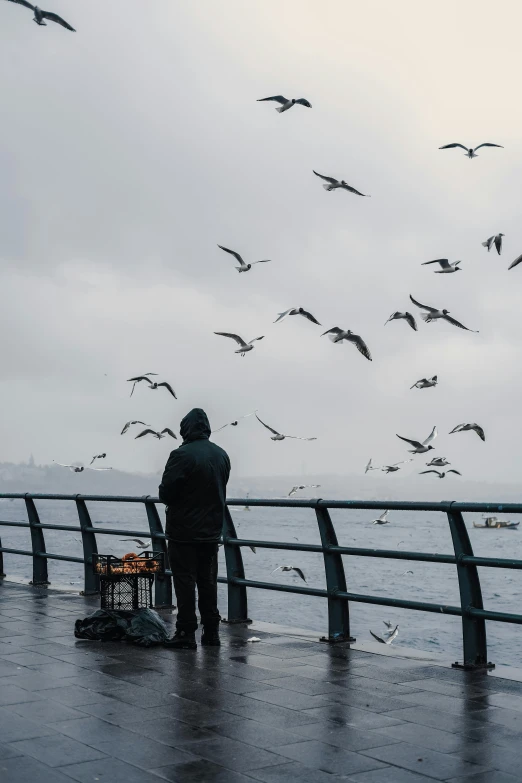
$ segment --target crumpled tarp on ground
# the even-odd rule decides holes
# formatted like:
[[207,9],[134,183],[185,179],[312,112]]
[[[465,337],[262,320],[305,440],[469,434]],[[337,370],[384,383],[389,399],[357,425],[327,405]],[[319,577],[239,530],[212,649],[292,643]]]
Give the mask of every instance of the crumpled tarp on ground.
[[74,634],[76,638],[100,641],[124,641],[147,647],[160,644],[169,638],[168,627],[159,615],[153,610],[149,608],[141,608],[134,611],[101,609],[97,610],[82,620],[76,620]]

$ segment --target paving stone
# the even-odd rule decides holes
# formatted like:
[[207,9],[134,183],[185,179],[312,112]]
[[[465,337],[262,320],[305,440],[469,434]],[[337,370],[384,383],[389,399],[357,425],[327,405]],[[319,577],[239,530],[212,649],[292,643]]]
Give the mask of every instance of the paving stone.
[[[388,766],[382,769],[366,772],[349,776],[352,783],[427,783],[431,779],[419,774],[396,767]],[[471,779],[468,778],[469,783],[471,783]]]
[[329,700],[323,696],[312,696],[305,694],[276,687],[268,689],[251,692],[247,694],[247,698],[257,700],[289,709],[294,710],[304,710],[324,706],[329,703]]
[[[173,747],[191,742],[197,742],[208,739],[213,739],[216,735],[208,729],[203,727],[199,721],[199,725],[191,725],[185,722],[171,718],[167,719],[163,718],[157,718],[154,720],[128,725],[126,728],[138,735],[144,736]],[[225,720],[232,716],[223,716]]]
[[281,763],[281,756],[271,752],[224,737],[217,737],[188,745],[179,745],[179,748],[186,749],[200,757],[206,759],[233,771],[244,772],[258,768]]
[[39,701],[13,705],[10,708],[11,711],[25,718],[46,724],[54,722],[78,719],[86,717],[85,713],[71,708],[50,699],[42,699]]
[[3,743],[7,743],[44,736],[56,734],[52,729],[42,724],[17,715],[8,708],[0,708],[0,737]]
[[[348,726],[343,726],[328,722],[308,725],[297,727],[292,730],[303,738],[312,739],[349,750],[358,751],[366,749],[394,743],[399,741],[399,740],[383,735],[376,731],[364,731]],[[403,724],[406,726],[410,724]]]
[[158,776],[152,772],[149,772],[114,758],[110,758],[109,762],[102,761],[91,761],[74,764],[61,767],[60,771],[72,779],[81,783],[93,783],[93,781],[100,781],[103,783],[158,783]]
[[350,775],[354,773],[380,768],[386,766],[375,759],[366,757],[360,754],[314,740],[309,740],[295,744],[277,747],[277,753],[299,762],[301,764],[315,770],[320,770],[334,774]]
[[[169,781],[173,783],[252,783],[252,777],[241,774],[230,770],[206,760],[199,760],[163,767],[155,770],[156,778],[156,783],[161,779]],[[118,780],[113,783],[119,783]]]
[[493,770],[491,770],[486,773],[464,777],[452,778],[446,783],[520,783],[520,775],[515,776],[510,774]]
[[58,767],[67,764],[106,758],[104,754],[78,741],[59,735],[55,735],[10,743],[10,747],[24,755],[32,757],[51,767]]
[[410,723],[406,723],[401,725],[388,727],[376,730],[375,733],[397,740],[444,753],[449,753],[456,752],[467,746],[478,748],[478,744],[463,735],[457,734],[453,734],[436,728],[417,725]]
[[[324,772],[318,769],[309,768],[298,762],[289,762],[278,765],[250,771],[249,776],[264,783],[334,783],[337,781],[343,781],[352,780],[352,777],[340,776]],[[204,783],[203,777],[200,783]]]
[[368,710],[363,710],[352,706],[339,703],[333,703],[325,707],[315,708],[301,712],[300,715],[309,717],[309,722],[324,721],[333,722],[340,725],[349,725],[361,729],[374,729],[392,725],[402,722],[396,718],[387,715],[375,713]]
[[37,694],[32,693],[15,685],[4,685],[3,682],[0,686],[0,706],[4,707],[5,706],[29,702],[38,701],[41,697]]
[[448,778],[476,774],[487,771],[484,767],[465,761],[459,757],[437,752],[402,742],[397,744],[361,751],[365,755],[396,766],[401,767],[438,780],[447,780]]
[[71,783],[71,778],[58,770],[50,767],[30,757],[16,757],[0,761],[0,779],[6,783]]
[[251,720],[236,718],[229,721],[217,724],[212,727],[213,732],[247,744],[266,749],[273,749],[277,752],[277,746],[281,745],[294,743],[307,738],[306,736],[301,737],[297,734]]

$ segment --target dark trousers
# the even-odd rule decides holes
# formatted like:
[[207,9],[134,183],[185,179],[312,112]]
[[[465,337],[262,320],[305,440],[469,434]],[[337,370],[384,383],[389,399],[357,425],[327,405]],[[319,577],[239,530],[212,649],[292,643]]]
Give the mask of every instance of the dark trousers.
[[220,617],[217,606],[218,543],[185,543],[169,542],[168,547],[169,560],[172,572],[178,610],[176,626],[178,631],[194,632],[198,626],[196,614],[196,585],[198,593],[198,604],[202,625],[207,629],[216,629],[220,621]]

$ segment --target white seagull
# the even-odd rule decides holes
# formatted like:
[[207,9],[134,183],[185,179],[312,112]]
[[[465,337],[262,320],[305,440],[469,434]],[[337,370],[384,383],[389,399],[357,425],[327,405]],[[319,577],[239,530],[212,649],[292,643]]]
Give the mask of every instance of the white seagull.
[[256,412],[256,417],[259,422],[266,428],[274,434],[271,438],[274,441],[281,441],[286,438],[293,439],[298,439],[308,441],[316,440],[316,437],[308,438],[304,438],[302,437],[285,435],[280,433],[265,423],[258,417]]
[[55,464],[69,469],[75,473],[80,473],[86,470],[101,471],[105,471],[112,470],[112,467],[107,467],[93,468],[89,466],[86,467],[60,463],[53,461]]
[[354,344],[360,353],[369,360],[372,361],[371,354],[366,344],[360,336],[360,335],[355,334],[350,330],[344,330],[338,327],[333,327],[321,335],[322,336],[328,335],[330,340],[335,343],[341,343],[345,340]]
[[522,261],[522,255],[519,255],[510,265],[508,268],[508,269],[512,269],[513,268],[520,264]]
[[239,336],[235,334],[230,333],[214,332],[214,334],[227,337],[235,340],[239,344],[240,348],[234,352],[237,354],[240,354],[243,358],[247,352],[252,351],[254,348],[253,342],[264,339],[264,336],[257,337],[247,343]]
[[424,378],[419,380],[410,387],[410,389],[417,388],[421,389],[428,388],[436,386],[438,382],[437,375],[430,378]]
[[430,450],[434,448],[430,443],[437,437],[437,429],[435,425],[432,431],[428,437],[422,442],[406,438],[397,434],[397,437],[407,442],[415,448],[409,452],[416,454],[425,453]]
[[448,434],[452,434],[457,432],[466,431],[475,431],[477,435],[481,438],[482,441],[485,441],[485,434],[483,428],[476,423],[469,423],[465,424],[459,424]]
[[426,323],[440,319],[445,320],[451,324],[465,330],[477,333],[477,330],[472,330],[466,327],[461,323],[449,315],[449,311],[446,309],[442,309],[442,310],[425,305],[422,304],[417,301],[410,295],[411,301],[418,307],[428,312],[421,313],[421,316]]
[[34,12],[34,16],[33,21],[35,22],[40,26],[46,26],[45,19],[55,22],[67,29],[74,32],[76,30],[57,14],[40,9],[38,6],[34,6],[26,0],[9,0],[11,1],[24,6]]
[[381,636],[377,634],[370,630],[370,634],[379,642],[384,644],[389,645],[394,641],[398,634],[399,625],[396,625],[394,629],[387,632]]
[[447,465],[452,464],[444,457],[440,457],[438,458],[432,458],[432,460],[425,464],[429,467],[443,467]]
[[271,575],[277,571],[280,570],[283,572],[295,571],[302,580],[306,583],[306,579],[304,573],[300,568],[288,565],[283,565],[278,567],[271,572]]
[[385,323],[384,326],[390,321],[394,320],[403,319],[407,321],[407,322],[413,330],[417,331],[417,325],[414,317],[411,313],[407,312],[400,312],[398,311],[393,313]]
[[235,420],[224,425],[216,430],[212,432],[216,433],[220,431],[228,426],[232,426],[234,427],[238,426],[240,420],[249,417],[253,415],[257,412],[257,408],[256,411],[250,413],[242,416]]
[[282,113],[293,107],[294,105],[298,104],[304,106],[308,108],[312,108],[311,104],[307,99],[303,98],[295,99],[288,99],[281,95],[276,95],[278,96],[273,96],[262,99],[257,99],[257,102],[273,101],[282,105],[276,108],[276,112]]
[[340,181],[334,178],[323,175],[313,170],[314,174],[324,180],[327,184],[323,184],[324,189],[328,191],[332,191],[336,189],[344,189],[350,192],[360,196],[369,197],[349,185],[343,180]]
[[150,549],[152,545],[152,541],[151,540],[145,541],[135,538],[130,538],[132,539],[121,539],[121,541],[137,543],[140,549],[143,550]]
[[157,376],[157,373],[146,373],[141,375],[134,378],[128,380],[130,381],[134,381],[130,396],[132,396],[135,388],[135,385],[141,381],[145,380],[149,380],[150,383],[149,375],[150,376]]
[[122,435],[126,433],[129,429],[131,425],[140,424],[146,427],[151,426],[146,423],[138,420],[134,420],[126,422],[120,434]]
[[505,235],[502,233],[489,237],[485,242],[482,242],[482,246],[486,247],[489,253],[493,245],[494,245],[497,252],[499,256],[501,254],[502,246],[502,237]]
[[372,458],[370,458],[370,459],[366,466],[365,471],[365,475],[368,471],[373,470],[378,470],[379,468],[374,467],[372,464]]
[[432,470],[422,471],[418,474],[421,475],[430,473],[434,473],[438,475],[439,479],[443,479],[448,473],[454,473],[460,476],[462,475],[459,471],[452,469],[449,470],[445,472],[444,471]]
[[151,381],[149,377],[146,377],[151,374],[146,374],[146,375],[134,377],[135,378],[128,379],[128,382],[133,382],[132,392],[130,396],[132,396],[136,383],[143,381],[147,381],[149,384],[149,389],[153,390],[157,390],[161,387],[165,387],[172,396],[177,399],[176,395],[173,389],[169,383],[165,382],[161,382],[159,383]]
[[92,457],[90,464],[91,465],[98,459],[102,459],[106,458],[107,454],[106,453],[102,453]]
[[148,434],[151,434],[158,439],[161,439],[167,435],[171,436],[172,438],[177,439],[177,437],[174,433],[170,428],[165,428],[161,431],[155,431],[149,428],[143,431],[136,436],[135,435],[135,439],[140,438]]
[[311,313],[305,310],[301,307],[296,308],[291,308],[284,312],[278,314],[278,318],[273,323],[277,323],[285,319],[286,317],[296,315],[300,315],[317,325],[321,325]]
[[503,148],[502,145],[491,143],[483,143],[474,148],[469,148],[459,143],[450,143],[439,148],[440,150],[459,147],[465,150],[466,156],[471,159],[477,157],[476,152],[479,149],[483,147],[492,147]]
[[307,488],[318,488],[322,485],[295,485],[288,494],[288,497],[292,497],[296,494],[298,490],[303,490]]
[[406,464],[412,461],[412,458],[390,465],[386,465],[381,467],[381,470],[388,474],[389,473],[398,471],[400,469],[399,465]]
[[222,246],[218,245],[219,248],[232,255],[237,261],[240,265],[239,267],[235,267],[240,273],[249,271],[254,264],[270,262],[270,259],[261,260],[249,263],[245,263],[241,256],[236,252],[232,250]]
[[435,270],[435,273],[443,274],[453,273],[458,271],[462,271],[458,265],[462,262],[458,260],[453,263],[450,263],[448,259],[437,259],[428,262],[424,262],[420,265],[428,265],[438,263],[442,267],[438,270]]
[[372,524],[376,524],[380,525],[389,524],[390,522],[387,518],[389,511],[387,510],[385,511],[384,511],[382,515],[376,519],[372,521]]

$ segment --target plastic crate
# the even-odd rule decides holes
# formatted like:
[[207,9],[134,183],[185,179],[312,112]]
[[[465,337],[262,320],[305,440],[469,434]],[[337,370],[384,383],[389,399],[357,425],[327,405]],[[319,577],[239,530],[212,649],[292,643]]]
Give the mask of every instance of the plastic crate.
[[109,555],[93,554],[93,572],[100,577],[101,609],[109,609],[133,610],[153,606],[152,589],[155,574],[164,572],[164,562],[163,553],[155,553],[147,551],[132,559],[124,559]]
[[164,558],[163,553],[155,553],[151,551],[145,551],[135,557],[126,559],[113,556],[114,555],[93,554],[92,563],[94,573],[102,577],[109,577],[124,576],[136,574],[143,575],[151,575],[159,573],[164,574]]

